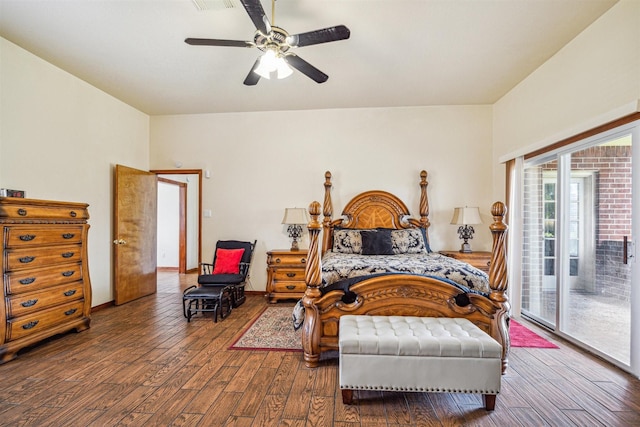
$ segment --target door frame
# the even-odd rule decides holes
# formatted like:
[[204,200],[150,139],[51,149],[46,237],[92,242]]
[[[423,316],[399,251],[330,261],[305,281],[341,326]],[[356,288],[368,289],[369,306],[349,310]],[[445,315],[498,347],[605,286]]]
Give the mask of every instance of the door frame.
[[[198,219],[197,255],[198,267],[202,261],[201,255],[202,247],[202,177],[203,173],[202,169],[154,169],[149,171],[158,175],[198,175],[198,199],[197,201]],[[186,249],[183,254],[181,250],[180,256],[179,265],[184,265],[184,271],[186,272]],[[180,214],[181,218],[185,217],[186,213],[186,208],[183,212],[182,207]],[[185,237],[185,248],[186,246],[186,235]]]
[[186,242],[187,238],[186,233],[187,222],[186,218],[187,204],[187,183],[172,180],[158,176],[158,182],[178,187],[178,201],[179,207],[178,230],[179,234],[178,241],[178,274],[186,274]]

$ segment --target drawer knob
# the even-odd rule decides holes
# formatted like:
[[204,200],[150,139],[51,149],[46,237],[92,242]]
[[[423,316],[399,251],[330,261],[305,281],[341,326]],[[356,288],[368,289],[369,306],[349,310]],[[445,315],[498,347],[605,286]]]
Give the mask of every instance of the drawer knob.
[[70,214],[71,217],[74,218],[77,216],[77,215],[75,211],[71,211]]
[[64,277],[68,277],[72,276],[75,272],[76,271],[71,270],[70,271],[66,271],[61,273]]
[[68,316],[73,314],[78,310],[75,308],[68,310],[63,313]]
[[70,239],[74,237],[76,235],[72,233],[66,233],[62,235],[62,238],[65,239]]
[[74,289],[70,290],[66,291],[65,290],[64,295],[68,297],[74,295],[76,292],[76,290]]
[[30,241],[34,239],[35,239],[36,235],[28,234],[26,235],[20,235],[19,238],[22,241]]
[[27,256],[19,258],[19,262],[22,263],[29,263],[35,260],[36,257],[32,256]]
[[305,264],[306,262],[306,258],[302,258],[301,261],[302,264]]
[[18,215],[22,216],[26,216],[27,214],[27,210],[20,208],[19,210],[18,208],[18,212],[17,210]]
[[290,290],[291,290],[295,289],[295,285],[287,285],[286,288]]
[[61,256],[64,258],[69,258],[73,257],[74,253],[75,252],[66,252],[61,254]]
[[280,258],[276,258],[275,262],[278,263],[282,262],[281,261]]
[[292,278],[296,276],[296,273],[290,272],[286,274],[288,276],[286,277]]
[[28,278],[27,278],[19,280],[19,283],[23,285],[27,285],[32,283],[37,279],[34,277],[30,277]]
[[38,320],[35,320],[23,325],[22,324],[22,328],[26,330],[32,329],[32,328],[36,326],[39,322]]
[[31,307],[35,305],[38,301],[38,299],[32,299],[23,302],[20,304],[24,307]]

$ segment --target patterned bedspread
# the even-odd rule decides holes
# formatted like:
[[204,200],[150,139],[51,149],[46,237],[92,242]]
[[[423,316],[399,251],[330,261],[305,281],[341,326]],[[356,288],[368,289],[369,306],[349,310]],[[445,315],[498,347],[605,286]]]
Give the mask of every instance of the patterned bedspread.
[[[421,275],[441,278],[455,283],[474,292],[486,294],[491,291],[488,282],[488,277],[486,273],[464,262],[436,253],[389,255],[364,255],[336,253],[329,251],[322,257],[322,275],[324,287],[349,279],[377,274],[396,273]],[[304,320],[304,307],[300,300],[295,306],[292,314],[294,327],[296,329],[300,328]]]
[[325,287],[343,279],[382,273],[399,273],[432,276],[447,279],[465,287],[483,293],[489,293],[488,277],[486,273],[464,262],[436,253],[391,255],[367,255],[347,254],[328,252],[322,258],[322,276]]

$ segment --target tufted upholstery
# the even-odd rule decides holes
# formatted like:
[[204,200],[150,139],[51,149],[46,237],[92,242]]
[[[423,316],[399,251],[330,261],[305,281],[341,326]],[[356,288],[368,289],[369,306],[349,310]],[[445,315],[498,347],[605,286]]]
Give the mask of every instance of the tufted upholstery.
[[[501,345],[467,319],[390,316],[365,316],[345,315],[340,318],[339,354],[340,386],[343,390],[362,389],[429,392],[448,392],[479,393],[492,396],[493,401],[500,390],[501,372]],[[493,409],[493,404],[486,403],[487,409]]]
[[370,354],[416,356],[495,358],[501,358],[501,346],[492,338],[466,319],[392,316],[357,316],[350,315],[340,317],[340,346],[341,352],[349,354]]

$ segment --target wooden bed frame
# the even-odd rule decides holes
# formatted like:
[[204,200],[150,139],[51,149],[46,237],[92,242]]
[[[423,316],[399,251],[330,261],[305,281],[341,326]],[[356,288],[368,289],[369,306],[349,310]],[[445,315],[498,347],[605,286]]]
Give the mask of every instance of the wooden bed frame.
[[[502,361],[503,371],[507,368],[510,345],[508,325],[510,306],[506,293],[508,282],[506,267],[506,233],[508,226],[503,222],[507,207],[501,202],[494,203],[491,209],[494,222],[490,225],[493,241],[489,278],[491,291],[488,297],[468,292],[468,305],[458,305],[456,297],[464,293],[458,288],[433,278],[400,274],[371,278],[351,286],[350,291],[358,295],[353,303],[342,302],[343,290],[333,290],[323,295],[320,290],[322,281],[321,272],[321,256],[333,246],[333,227],[362,229],[383,228],[422,228],[426,231],[430,225],[428,217],[429,209],[427,194],[427,172],[423,170],[420,174],[420,193],[419,219],[409,217],[409,211],[401,200],[392,194],[384,191],[368,191],[355,196],[345,207],[340,218],[332,220],[333,210],[331,199],[331,172],[325,172],[325,193],[322,211],[324,218],[320,224],[320,203],[314,200],[309,207],[311,219],[309,226],[310,243],[305,275],[306,291],[302,301],[305,311],[302,339],[306,367],[317,367],[322,352],[338,349],[339,317],[344,314],[395,315],[432,317],[456,317],[467,318],[499,342],[503,349]],[[323,231],[322,242],[320,248],[320,231]]]

